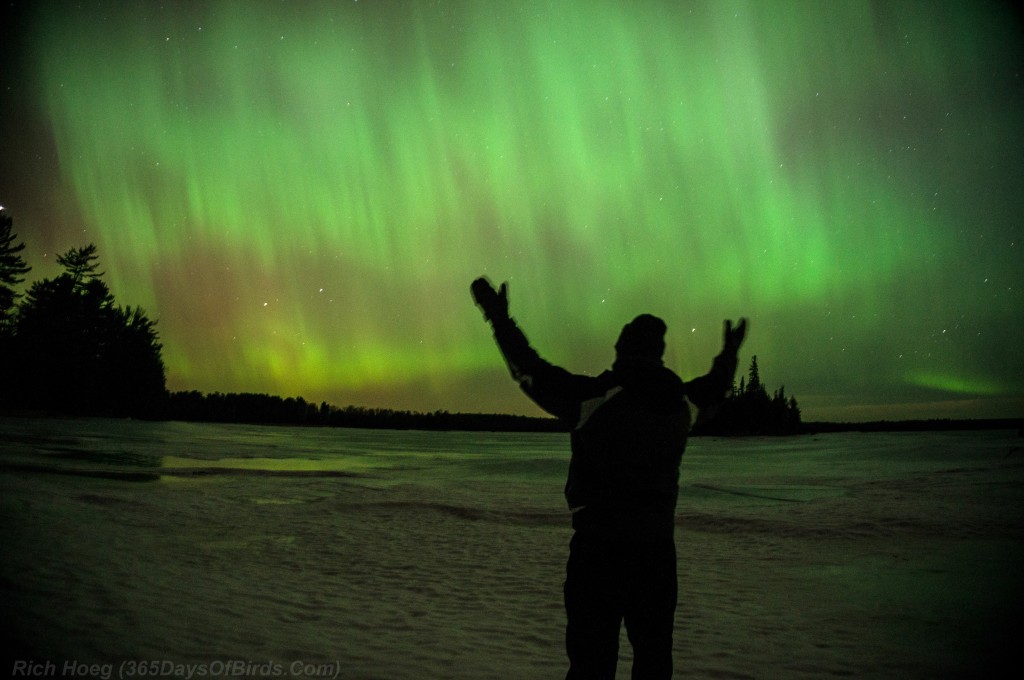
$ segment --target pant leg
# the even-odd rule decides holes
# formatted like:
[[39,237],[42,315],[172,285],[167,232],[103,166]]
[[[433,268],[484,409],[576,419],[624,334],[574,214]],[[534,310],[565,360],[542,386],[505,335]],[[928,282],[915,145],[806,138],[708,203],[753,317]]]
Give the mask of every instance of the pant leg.
[[616,672],[620,626],[624,612],[626,586],[620,550],[606,541],[577,532],[572,538],[564,588],[564,599],[567,617],[566,634],[566,650],[571,665],[565,680],[612,680]]
[[672,639],[678,592],[676,556],[674,538],[669,538],[636,546],[634,554],[637,559],[630,566],[630,582],[624,616],[625,625],[634,653],[632,680],[668,680],[673,673]]

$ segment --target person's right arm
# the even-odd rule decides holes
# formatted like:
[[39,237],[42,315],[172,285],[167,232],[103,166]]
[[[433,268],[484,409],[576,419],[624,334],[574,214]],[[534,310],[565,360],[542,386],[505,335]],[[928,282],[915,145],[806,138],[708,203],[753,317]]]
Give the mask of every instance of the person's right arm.
[[479,278],[473,282],[471,289],[475,300],[493,329],[495,340],[505,360],[511,374],[525,394],[547,412],[561,419],[573,423],[579,418],[579,404],[591,396],[587,393],[593,378],[573,374],[544,360],[530,344],[525,335],[508,313],[507,284],[503,283],[497,292],[486,278]]

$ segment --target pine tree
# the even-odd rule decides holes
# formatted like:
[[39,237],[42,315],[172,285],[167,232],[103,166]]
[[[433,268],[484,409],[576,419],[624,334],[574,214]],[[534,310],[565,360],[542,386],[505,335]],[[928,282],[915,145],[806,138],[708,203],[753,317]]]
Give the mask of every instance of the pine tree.
[[745,374],[749,376],[749,380],[746,383],[746,388],[751,391],[756,391],[761,389],[761,374],[758,370],[758,355],[756,354],[751,357],[751,368]]
[[699,432],[721,434],[785,434],[799,432],[801,423],[799,407],[794,397],[787,397],[784,385],[770,395],[761,379],[757,357],[753,356],[746,376],[741,376],[738,388],[726,400],[719,410],[704,424],[697,428]]
[[0,405],[15,401],[16,393],[16,374],[20,371],[15,349],[16,302],[20,296],[16,291],[16,286],[24,281],[23,276],[31,269],[25,263],[21,255],[25,247],[23,243],[16,243],[17,238],[13,231],[13,220],[0,207]]
[[96,247],[93,243],[81,248],[73,248],[57,257],[57,261],[65,270],[65,274],[71,277],[76,292],[79,292],[103,276],[102,272],[97,273],[98,261],[98,255],[96,255]]
[[788,402],[787,411],[787,424],[791,430],[799,430],[801,423],[801,412],[795,397],[790,397]]
[[760,380],[758,364],[756,354],[752,358],[750,367],[748,371],[748,375],[747,392],[755,393],[764,391],[766,396],[767,394],[762,385]]
[[57,277],[33,283],[20,307],[15,343],[21,368],[20,392],[26,405],[68,412],[116,415],[148,415],[165,396],[164,368],[155,323],[149,319],[141,308],[120,308],[98,270],[95,245],[73,249],[57,258],[66,271]]
[[15,291],[14,287],[25,280],[21,277],[32,269],[26,265],[20,253],[25,249],[24,243],[15,243],[17,237],[13,231],[13,219],[0,209],[0,333],[8,332],[16,302],[19,296]]

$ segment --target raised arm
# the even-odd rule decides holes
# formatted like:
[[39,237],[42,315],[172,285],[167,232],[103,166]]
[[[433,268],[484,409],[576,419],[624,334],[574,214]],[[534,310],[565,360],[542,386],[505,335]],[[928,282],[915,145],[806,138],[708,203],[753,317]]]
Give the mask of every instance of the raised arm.
[[720,353],[714,358],[711,369],[707,374],[686,383],[686,393],[689,400],[701,410],[714,408],[723,402],[731,389],[736,371],[738,350],[744,341],[747,329],[747,321],[742,317],[734,329],[731,320],[724,321],[723,347]]
[[588,390],[592,378],[575,375],[544,360],[532,347],[524,334],[509,315],[508,306],[508,285],[503,282],[497,291],[486,278],[481,277],[472,282],[471,291],[474,299],[493,329],[495,341],[500,349],[512,376],[527,395],[544,410],[558,418],[573,422],[578,418],[580,402],[589,397]]

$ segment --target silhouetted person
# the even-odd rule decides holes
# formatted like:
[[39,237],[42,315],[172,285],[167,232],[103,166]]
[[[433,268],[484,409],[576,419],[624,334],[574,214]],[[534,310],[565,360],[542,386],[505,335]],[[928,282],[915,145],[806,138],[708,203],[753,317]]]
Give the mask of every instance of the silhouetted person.
[[542,359],[508,313],[507,283],[497,292],[486,278],[479,278],[472,283],[472,295],[493,327],[495,338],[515,379],[523,391],[543,409],[571,425],[571,458],[565,492],[574,525],[563,595],[567,614],[566,645],[570,666],[566,680],[614,678],[616,668],[620,625],[624,622],[634,653],[632,679],[669,678],[672,674],[672,633],[677,596],[677,581],[674,530],[679,468],[690,426],[689,401],[702,410],[723,401],[732,386],[738,350],[747,329],[743,318],[735,329],[725,321],[724,347],[707,375],[685,383],[662,363],[666,326],[661,319],[645,313],[624,326],[615,346],[616,358],[612,368],[595,377],[573,374]]

